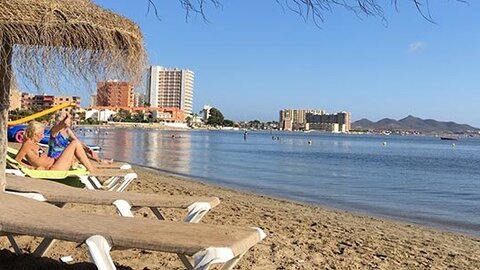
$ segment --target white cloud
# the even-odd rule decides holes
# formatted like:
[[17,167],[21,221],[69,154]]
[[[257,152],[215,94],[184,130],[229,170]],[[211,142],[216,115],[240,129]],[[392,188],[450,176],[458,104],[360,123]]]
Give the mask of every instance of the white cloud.
[[417,53],[423,50],[428,46],[427,42],[421,41],[417,41],[412,43],[409,45],[409,53]]

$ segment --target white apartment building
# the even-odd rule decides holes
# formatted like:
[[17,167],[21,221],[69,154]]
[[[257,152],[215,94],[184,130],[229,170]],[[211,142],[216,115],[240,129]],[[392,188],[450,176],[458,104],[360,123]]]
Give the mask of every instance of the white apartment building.
[[151,66],[148,72],[147,81],[147,99],[151,107],[176,108],[183,110],[185,114],[185,116],[192,115],[193,109],[193,96],[194,72],[187,69],[180,69],[174,68],[172,69],[159,66]]

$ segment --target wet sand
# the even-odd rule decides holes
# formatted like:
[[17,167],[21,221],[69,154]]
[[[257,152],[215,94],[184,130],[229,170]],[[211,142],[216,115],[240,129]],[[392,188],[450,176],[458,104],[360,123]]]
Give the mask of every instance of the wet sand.
[[[251,249],[238,264],[237,269],[480,269],[480,238],[473,237],[414,225],[353,214],[343,211],[314,206],[237,191],[165,174],[147,169],[135,168],[139,176],[139,180],[133,183],[128,190],[146,193],[205,196],[216,196],[220,198],[221,204],[209,212],[202,222],[214,224],[230,224],[262,227],[268,235],[265,240]],[[44,258],[33,258],[29,256],[14,256],[10,250],[0,251],[0,269],[97,269],[88,260],[86,248],[73,243],[58,241]],[[176,256],[162,253],[142,250],[120,250],[112,252],[112,257],[119,269],[184,269]],[[72,208],[79,211],[104,213],[115,215],[115,210],[111,207],[105,207],[81,205],[67,205],[66,208]],[[19,239],[20,246],[27,251],[32,251],[39,239],[22,235]],[[181,220],[184,211],[176,210],[163,211],[171,220]],[[142,209],[135,214],[140,218],[155,218],[148,209]],[[70,254],[75,261],[68,264],[60,263],[59,258]],[[9,249],[9,244],[4,236],[0,240],[0,249]]]

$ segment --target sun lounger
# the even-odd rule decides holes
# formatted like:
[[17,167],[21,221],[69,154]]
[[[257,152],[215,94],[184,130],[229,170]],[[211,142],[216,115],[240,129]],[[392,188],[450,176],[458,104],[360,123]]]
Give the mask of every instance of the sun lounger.
[[[231,269],[247,251],[265,237],[263,231],[257,228],[249,228],[203,224],[182,223],[144,219],[131,219],[114,216],[106,216],[83,213],[58,208],[52,205],[25,198],[4,193],[0,193],[0,232],[7,235],[17,253],[22,251],[15,242],[14,235],[26,235],[82,243],[86,243],[92,259],[97,266],[99,270],[112,270],[116,269],[109,252],[111,248],[134,248],[164,252],[193,257],[193,261],[183,261],[188,269],[207,269],[213,264],[224,264],[222,269]],[[43,256],[41,252],[33,252],[37,256]]]
[[[89,189],[100,189],[112,191],[124,191],[128,186],[132,182],[139,176],[131,170],[131,166],[127,164],[119,169],[103,169],[94,175],[91,175],[83,166],[79,166],[79,168],[66,171],[46,170],[38,170],[26,168],[18,163],[14,158],[18,152],[17,150],[9,147],[7,149],[7,165],[9,168],[6,173],[14,174],[20,176],[26,176],[34,178],[55,180],[58,179],[64,179],[68,177],[76,177]],[[101,177],[106,177],[105,181],[101,181]]]
[[220,203],[219,199],[215,197],[195,197],[149,194],[130,192],[121,192],[123,193],[95,190],[79,189],[51,181],[47,181],[11,175],[7,175],[7,183],[6,190],[28,197],[62,206],[67,203],[72,203],[102,205],[114,205],[121,216],[133,217],[132,209],[138,209],[144,207],[149,207],[158,219],[164,219],[164,216],[159,209],[170,208],[186,209],[188,211],[184,221],[187,222],[197,223],[210,209],[216,206]]

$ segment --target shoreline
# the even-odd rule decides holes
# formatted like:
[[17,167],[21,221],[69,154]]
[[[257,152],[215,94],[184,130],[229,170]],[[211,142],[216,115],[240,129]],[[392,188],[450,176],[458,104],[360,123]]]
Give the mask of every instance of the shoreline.
[[[77,128],[99,128],[103,129],[118,128],[132,129],[136,128],[145,129],[151,129],[169,131],[208,131],[239,132],[246,131],[243,129],[233,129],[225,128],[227,129],[208,127],[194,127],[196,128],[166,126],[160,123],[145,123],[123,122],[113,122],[115,123],[90,125],[86,124],[81,124],[77,125]],[[316,134],[327,135],[350,136],[375,136],[388,138],[389,137],[417,137],[436,138],[440,139],[445,136],[450,136],[452,133],[437,133],[405,134],[386,134],[379,132],[360,132],[354,131],[346,133],[339,133],[315,130],[305,131],[296,131],[268,130],[247,129],[248,132],[278,132],[286,134]],[[476,139],[480,138],[480,134],[459,134],[457,138],[453,142],[460,140],[461,141],[465,139]]]
[[456,229],[447,225],[456,223],[453,221],[447,222],[443,220],[435,222],[430,219],[423,217],[417,217],[417,218],[406,215],[400,216],[393,216],[386,214],[378,214],[371,212],[367,209],[344,208],[331,206],[317,202],[297,200],[292,198],[282,197],[279,195],[260,193],[250,189],[238,186],[224,186],[219,183],[211,182],[204,178],[194,177],[188,175],[162,169],[149,166],[145,166],[140,164],[130,163],[132,165],[139,168],[181,179],[187,182],[199,183],[221,189],[224,189],[230,191],[243,193],[250,196],[255,196],[265,198],[312,207],[318,207],[329,211],[344,212],[357,216],[373,218],[411,226],[417,226],[432,230],[436,230],[441,232],[459,234],[468,237],[480,239],[480,227],[476,235],[474,232],[476,227],[470,224],[464,225],[469,229]]
[[[164,173],[154,169],[134,167],[140,177],[127,190],[136,192],[194,196],[216,196],[220,198],[221,203],[205,216],[202,222],[212,224],[233,224],[243,226],[259,226],[269,235],[266,239],[251,249],[239,263],[241,269],[419,269],[443,269],[447,268],[462,269],[480,269],[480,238],[389,220],[358,215],[342,210],[328,208],[236,190],[205,183],[194,179]],[[28,256],[16,257],[5,251],[0,252],[0,263],[12,267],[7,269],[17,269],[30,263],[35,264],[36,270],[41,264],[48,269],[93,269],[91,264],[83,263],[88,261],[88,256],[85,248],[73,243],[58,241],[46,255],[48,258],[35,259]],[[125,266],[117,269],[173,269],[181,268],[181,264],[174,255],[140,250],[121,250],[112,252],[112,258],[117,264]],[[115,214],[114,208],[86,205],[67,205],[67,208],[80,211]],[[21,247],[32,249],[39,240],[23,235],[19,240]],[[179,220],[184,213],[178,210],[167,209],[165,212],[170,219]],[[70,254],[74,259],[73,266],[57,262],[59,258]],[[136,213],[137,218],[154,218],[150,211],[142,210]],[[10,247],[4,236],[0,242],[1,249]],[[52,262],[56,263],[54,268]]]

